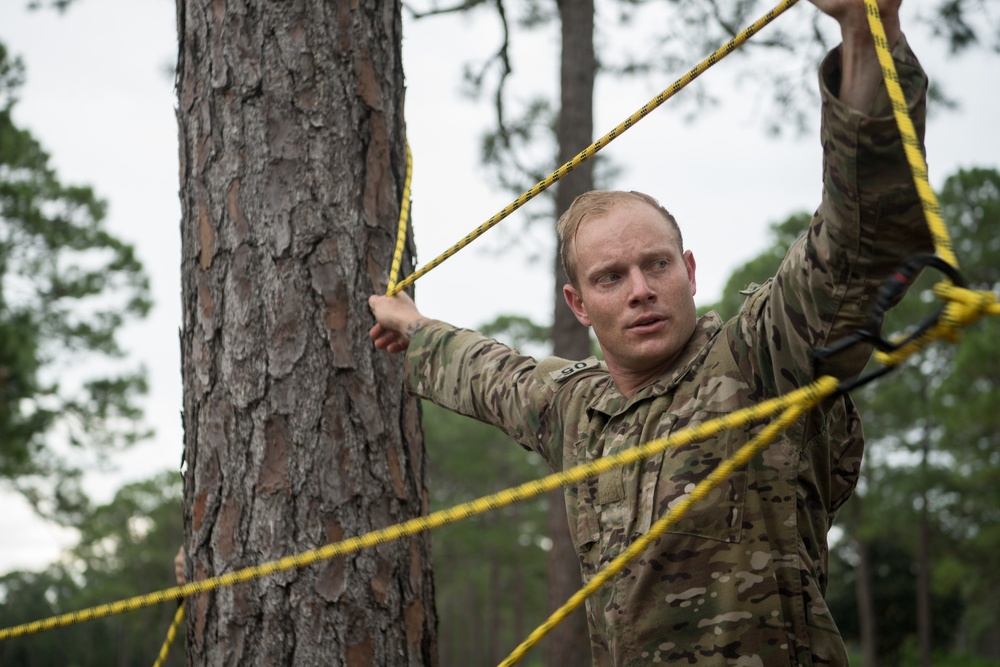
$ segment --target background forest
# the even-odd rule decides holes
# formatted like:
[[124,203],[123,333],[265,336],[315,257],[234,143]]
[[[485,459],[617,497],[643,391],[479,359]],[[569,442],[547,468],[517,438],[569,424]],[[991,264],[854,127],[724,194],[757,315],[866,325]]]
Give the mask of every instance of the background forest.
[[[107,203],[89,187],[67,184],[27,120],[15,112],[33,75],[18,62],[18,53],[0,47],[0,479],[53,525],[72,527],[72,540],[52,562],[12,568],[0,576],[0,628],[171,586],[171,563],[182,533],[181,482],[176,470],[121,482],[113,476],[87,488],[86,475],[107,466],[151,437],[146,395],[157,387],[120,332],[149,316],[161,252],[144,259],[132,224],[110,225]],[[860,665],[919,665],[922,645],[939,665],[1000,666],[1000,515],[1000,358],[995,321],[969,329],[958,346],[940,345],[854,395],[864,414],[869,447],[864,482],[841,516],[832,543],[829,600]],[[496,664],[546,616],[547,503],[544,499],[437,530],[432,539],[441,666]],[[429,456],[430,510],[442,509],[547,473],[540,461],[492,429],[425,404],[424,429]],[[0,665],[152,665],[175,608],[161,606],[0,644]],[[994,160],[983,168],[961,162],[935,182],[966,281],[974,288],[1000,291],[1000,177]],[[730,315],[741,305],[740,288],[771,275],[784,250],[808,220],[808,213],[772,215],[736,257],[701,291],[701,307]],[[550,347],[545,309],[498,305],[485,316],[480,304],[457,318],[435,303],[439,316],[479,329],[534,355],[546,354]],[[890,316],[886,330],[900,331],[935,309],[928,285],[940,277],[930,272]],[[514,190],[532,173],[528,158],[496,150],[496,132],[480,144]],[[547,246],[535,223],[518,242],[510,232],[492,242],[541,255]],[[517,100],[530,112],[512,136],[524,138],[550,120],[526,94]],[[619,184],[627,158],[608,158],[601,178]],[[477,216],[494,212],[480,201],[464,211],[462,230]],[[13,549],[19,533],[15,527],[0,539],[0,551]],[[488,127],[494,107],[490,100],[476,103]],[[547,267],[527,266],[534,282],[546,279]],[[167,664],[184,664],[182,639]],[[434,226],[417,205],[414,226]],[[758,115],[740,131],[761,134]],[[964,35],[961,11],[949,35]],[[165,457],[176,464],[181,454],[175,445]],[[517,26],[541,30],[523,16]],[[0,20],[0,42],[12,38]],[[545,664],[538,651],[525,664]],[[697,89],[699,97],[712,98],[711,89]],[[74,21],[73,6],[62,21]],[[177,185],[167,170],[168,189]],[[528,3],[526,15],[542,6]]]

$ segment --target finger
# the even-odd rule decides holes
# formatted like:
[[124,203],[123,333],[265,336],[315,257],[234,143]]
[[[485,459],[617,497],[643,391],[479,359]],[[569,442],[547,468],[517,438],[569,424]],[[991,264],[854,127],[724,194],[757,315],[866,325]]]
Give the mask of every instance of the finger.
[[387,349],[401,337],[397,332],[389,330],[384,330],[375,340],[375,347],[378,349]]

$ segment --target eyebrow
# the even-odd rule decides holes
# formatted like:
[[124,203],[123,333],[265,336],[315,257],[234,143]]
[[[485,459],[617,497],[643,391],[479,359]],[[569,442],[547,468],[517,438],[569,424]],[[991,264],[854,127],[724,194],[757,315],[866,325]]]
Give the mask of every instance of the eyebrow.
[[[651,247],[642,252],[641,257],[641,262],[645,263],[654,259],[667,258],[673,260],[683,255],[677,251],[676,245],[672,243],[667,243],[659,247]],[[597,264],[590,270],[582,274],[584,279],[590,280],[610,272],[621,272],[620,269],[623,259],[619,256]]]

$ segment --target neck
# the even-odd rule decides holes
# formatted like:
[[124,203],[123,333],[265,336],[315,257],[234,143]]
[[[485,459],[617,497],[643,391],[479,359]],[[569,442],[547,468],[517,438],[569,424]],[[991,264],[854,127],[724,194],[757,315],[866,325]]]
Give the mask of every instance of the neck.
[[631,369],[606,361],[609,372],[618,389],[628,399],[639,390],[656,380],[672,365],[680,353],[653,367],[644,369]]

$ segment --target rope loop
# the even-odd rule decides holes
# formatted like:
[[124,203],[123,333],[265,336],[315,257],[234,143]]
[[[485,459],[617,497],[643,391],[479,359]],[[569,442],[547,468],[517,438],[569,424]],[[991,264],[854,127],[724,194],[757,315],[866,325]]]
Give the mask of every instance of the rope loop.
[[[912,345],[940,326],[949,317],[947,304],[942,306],[903,335],[890,340],[881,336],[881,328],[885,313],[900,300],[924,268],[934,268],[945,274],[951,284],[963,287],[965,283],[957,268],[936,255],[920,254],[908,258],[880,287],[865,325],[844,338],[825,347],[813,350],[813,374],[818,377],[824,374],[824,368],[830,358],[858,345],[870,345],[877,351],[876,358],[884,366],[852,379],[842,381],[838,390],[839,395],[868,383],[886,374],[912,354],[915,349]],[[950,326],[947,330],[955,330],[957,326]],[[898,354],[904,349],[908,351],[904,354]]]
[[874,357],[879,363],[896,366],[920,348],[932,341],[941,339],[954,343],[959,341],[964,329],[987,315],[1000,315],[1000,306],[994,293],[983,290],[971,290],[947,281],[941,281],[933,287],[934,294],[946,302],[933,326],[915,338],[910,338],[901,345],[891,350],[880,350],[875,353]]

